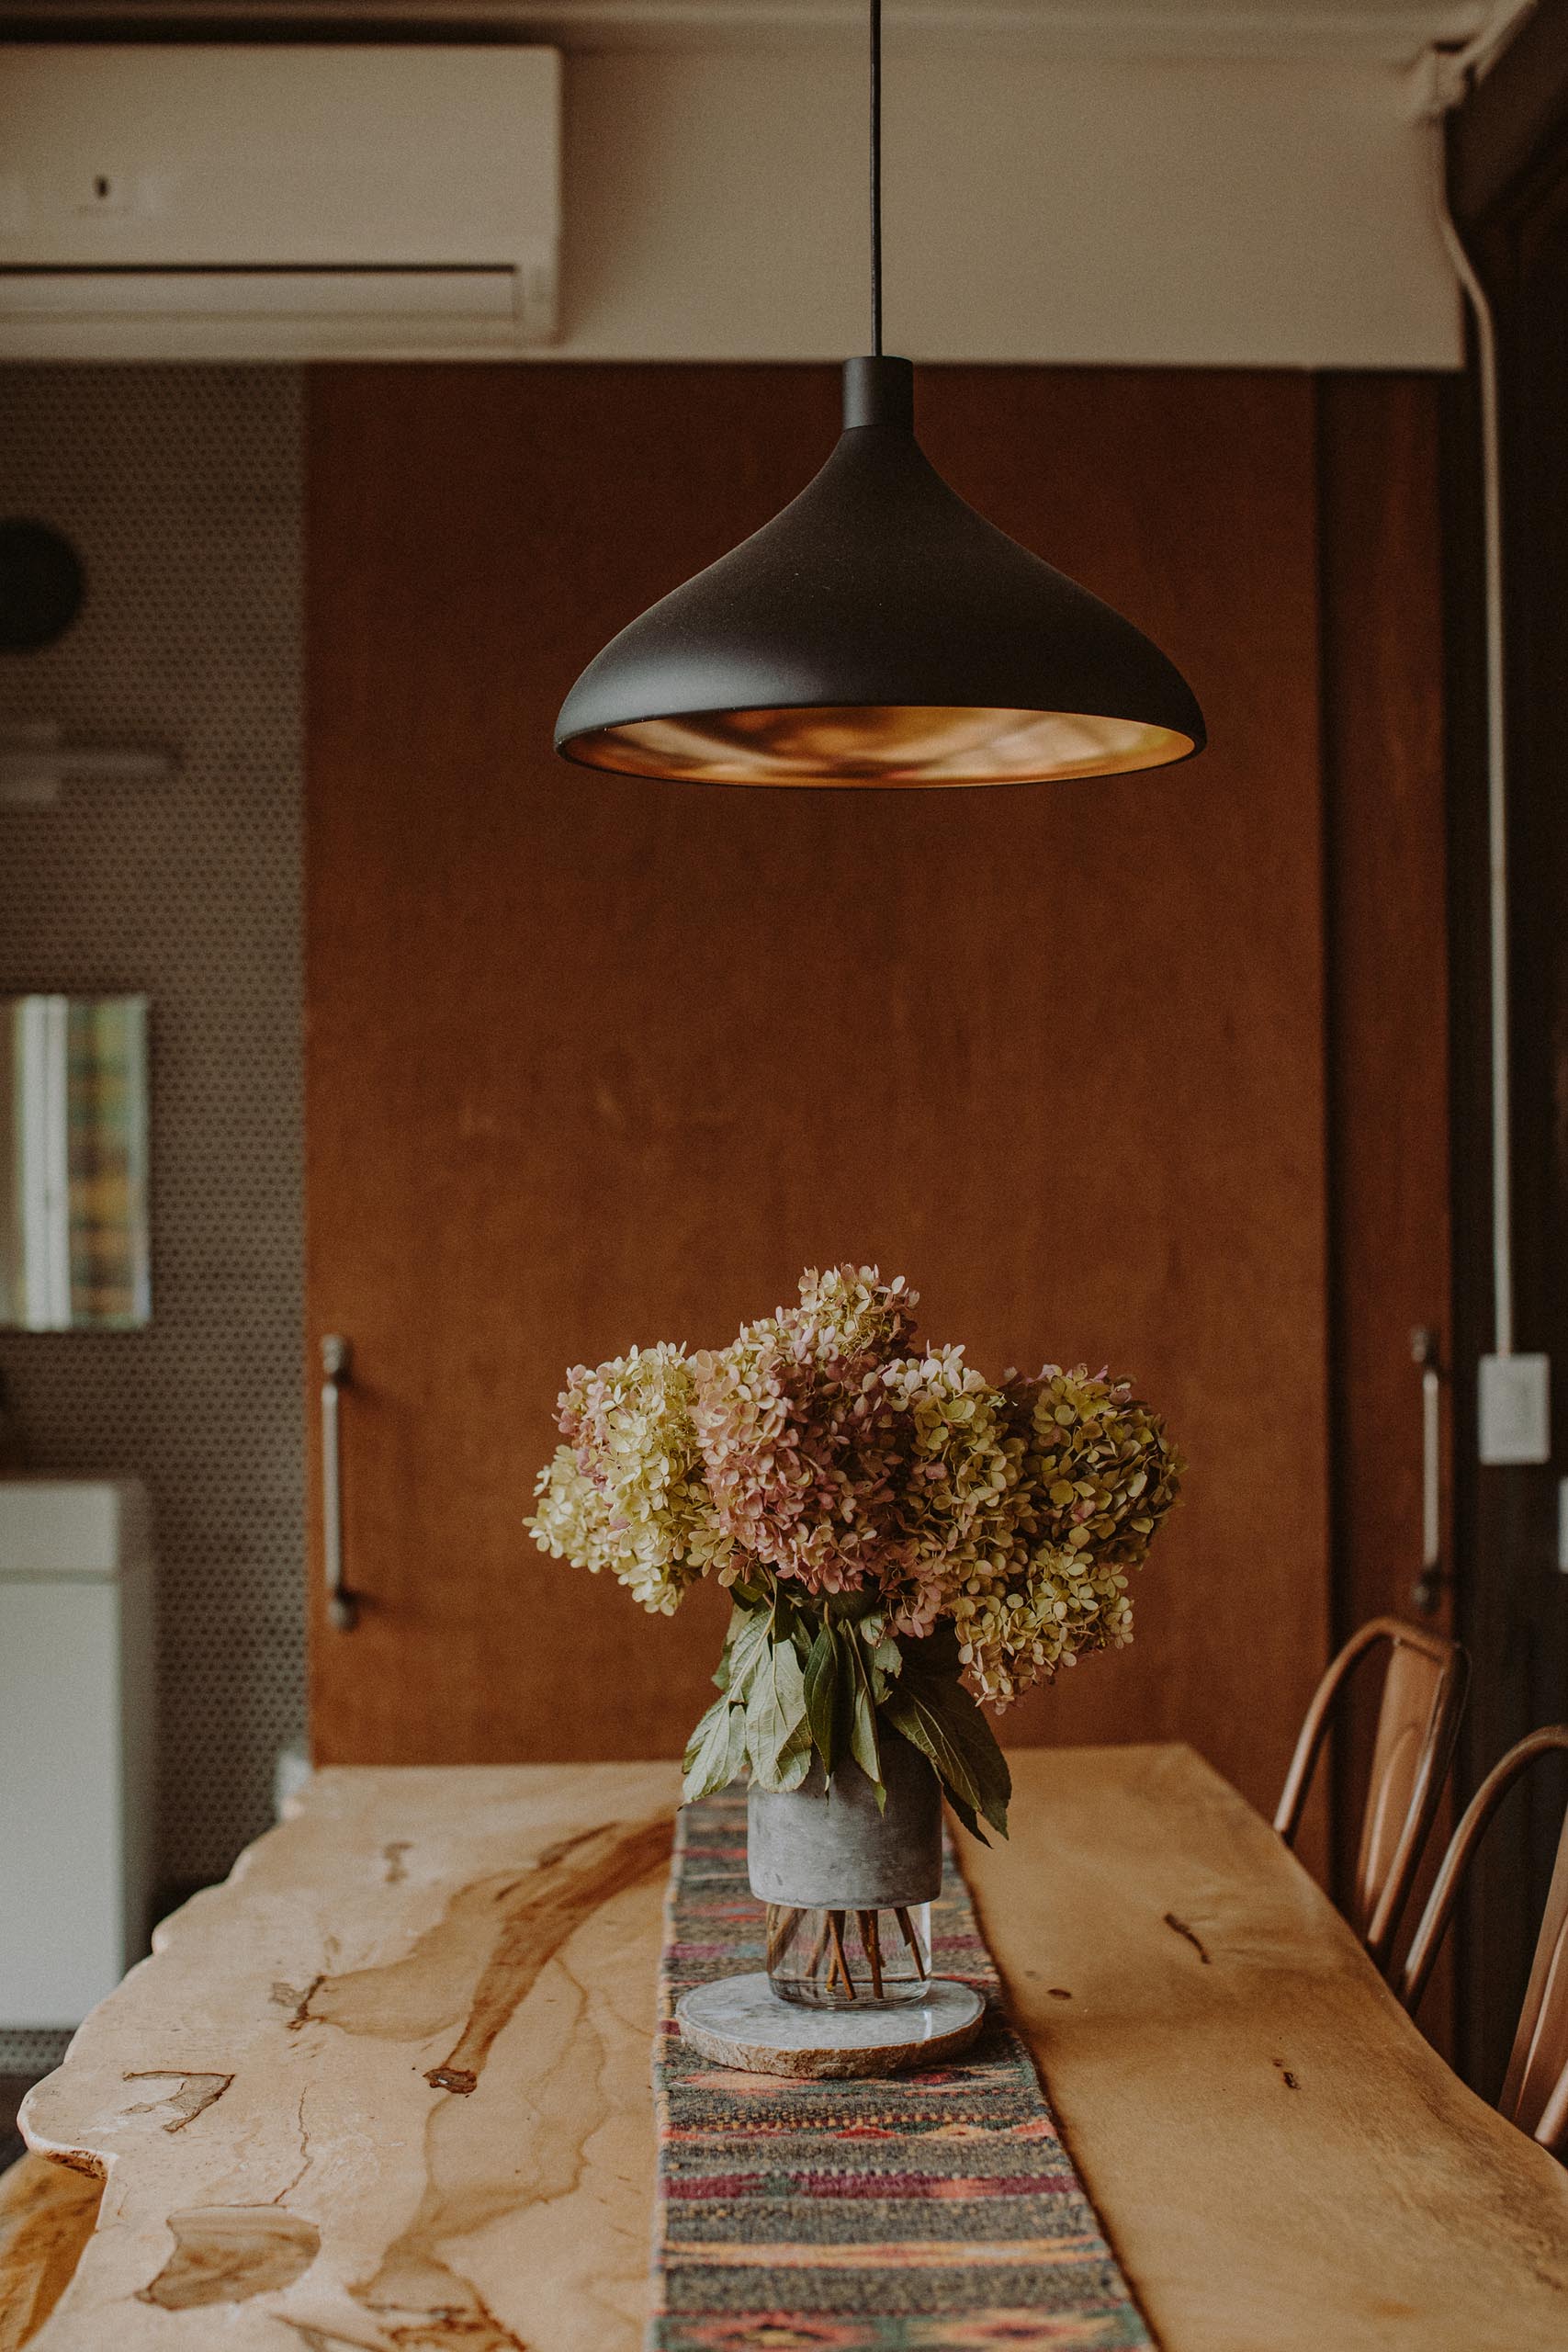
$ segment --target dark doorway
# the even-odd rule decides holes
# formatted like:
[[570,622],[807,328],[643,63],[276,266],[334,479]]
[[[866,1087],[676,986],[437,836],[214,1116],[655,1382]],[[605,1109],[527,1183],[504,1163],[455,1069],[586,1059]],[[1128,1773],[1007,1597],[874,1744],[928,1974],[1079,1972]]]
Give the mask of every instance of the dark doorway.
[[[1450,120],[1449,156],[1450,204],[1495,313],[1500,370],[1507,660],[1513,1190],[1517,1349],[1547,1352],[1555,1372],[1551,1464],[1483,1469],[1477,1463],[1474,1365],[1493,1345],[1487,973],[1488,910],[1475,368],[1455,401],[1445,469],[1450,497],[1451,870],[1453,874],[1457,1501],[1461,1563],[1461,1619],[1476,1673],[1461,1766],[1467,1789],[1530,1727],[1568,1717],[1568,1577],[1560,1565],[1559,1483],[1568,1461],[1568,812],[1562,710],[1568,678],[1568,0],[1545,0],[1495,68]],[[1495,2097],[1503,2072],[1562,1819],[1564,1780],[1549,1767],[1537,1772],[1499,1820],[1470,1891],[1459,1988],[1461,2065],[1482,2095]]]

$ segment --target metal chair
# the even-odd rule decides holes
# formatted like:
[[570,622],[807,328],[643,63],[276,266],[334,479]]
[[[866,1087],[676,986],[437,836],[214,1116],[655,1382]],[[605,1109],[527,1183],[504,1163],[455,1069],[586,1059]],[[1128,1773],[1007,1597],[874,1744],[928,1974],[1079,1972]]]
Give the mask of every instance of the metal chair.
[[1453,1751],[1469,1679],[1469,1658],[1457,1643],[1394,1619],[1379,1617],[1359,1628],[1331,1662],[1308,1708],[1273,1823],[1286,1845],[1293,1845],[1337,1702],[1350,1674],[1372,1649],[1385,1643],[1390,1648],[1376,1728],[1349,1917],[1373,1962],[1386,1973],[1401,1917],[1438,1808]]
[[[1568,2148],[1568,1820],[1565,1816],[1532,1965],[1498,2106],[1500,2112],[1553,2154]],[[1408,2012],[1415,2013],[1447,1929],[1464,1875],[1500,1803],[1519,1777],[1545,1754],[1568,1751],[1568,1724],[1556,1724],[1531,1733],[1507,1752],[1481,1783],[1455,1831],[1401,1973],[1397,1992]]]

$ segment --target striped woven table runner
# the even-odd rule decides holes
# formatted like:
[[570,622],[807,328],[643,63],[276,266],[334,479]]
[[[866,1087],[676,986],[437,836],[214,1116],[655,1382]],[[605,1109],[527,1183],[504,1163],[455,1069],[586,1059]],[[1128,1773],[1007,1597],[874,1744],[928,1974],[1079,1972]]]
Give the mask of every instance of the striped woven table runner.
[[763,1913],[747,1886],[745,1793],[732,1791],[686,1808],[680,1816],[666,1918],[655,2077],[660,2149],[651,2352],[957,2352],[956,2347],[1051,2347],[1053,2352],[1118,2352],[1153,2343],[1055,2129],[1029,2052],[1001,2015],[998,1976],[950,1849],[942,1898],[931,1908],[935,1970],[981,1988],[991,2009],[980,2041],[956,2064],[872,2082],[808,2082],[720,2070],[682,2043],[672,2018],[677,1999],[693,1984],[762,1967]]

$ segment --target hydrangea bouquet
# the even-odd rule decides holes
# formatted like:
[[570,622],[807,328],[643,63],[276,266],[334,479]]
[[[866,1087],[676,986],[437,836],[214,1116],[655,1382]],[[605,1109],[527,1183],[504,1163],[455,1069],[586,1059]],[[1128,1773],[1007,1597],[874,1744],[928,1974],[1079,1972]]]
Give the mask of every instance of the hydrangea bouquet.
[[1161,1422],[1118,1378],[1054,1366],[993,1385],[964,1362],[963,1348],[921,1343],[906,1283],[849,1266],[802,1275],[798,1305],[746,1326],[727,1349],[694,1353],[662,1343],[571,1374],[558,1403],[563,1443],[540,1476],[529,1530],[543,1551],[594,1572],[608,1567],[649,1611],[671,1614],[697,1578],[711,1577],[730,1590],[733,1606],[713,1703],[695,1728],[684,1761],[688,1801],[750,1772],[767,1790],[796,1790],[818,1760],[829,1780],[852,1758],[883,1798],[882,1742],[900,1736],[929,1757],[959,1818],[979,1838],[981,1818],[1005,1835],[1010,1776],[979,1702],[999,1707],[1085,1652],[1126,1645],[1133,1632],[1128,1584],[1176,1498],[1183,1465]]

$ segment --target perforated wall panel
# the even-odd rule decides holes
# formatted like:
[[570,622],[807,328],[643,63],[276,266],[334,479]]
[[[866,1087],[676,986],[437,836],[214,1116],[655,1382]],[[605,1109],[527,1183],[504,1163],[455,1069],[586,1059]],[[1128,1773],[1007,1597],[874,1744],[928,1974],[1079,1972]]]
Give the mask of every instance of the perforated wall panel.
[[[141,1476],[153,1493],[160,1609],[158,1855],[165,1882],[217,1877],[269,1819],[275,1752],[303,1733],[300,1093],[300,376],[289,368],[0,368],[0,517],[29,515],[64,530],[86,564],[87,597],[79,621],[55,647],[0,659],[0,721],[57,719],[73,734],[169,744],[181,759],[174,782],[150,785],[68,784],[53,809],[0,809],[0,991],[146,992],[152,1001],[152,1328],[131,1333],[0,1334],[0,1363],[37,1466]],[[0,2035],[0,2070],[37,2064],[36,2037]]]

